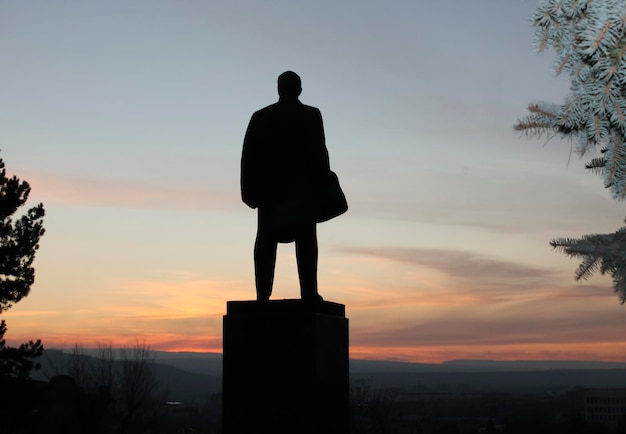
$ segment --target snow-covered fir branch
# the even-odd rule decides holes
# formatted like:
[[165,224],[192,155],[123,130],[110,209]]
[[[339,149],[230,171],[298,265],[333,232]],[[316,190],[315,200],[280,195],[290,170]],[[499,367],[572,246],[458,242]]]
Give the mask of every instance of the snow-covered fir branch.
[[[529,105],[527,115],[518,120],[515,130],[529,136],[542,137],[558,136],[574,141],[577,151],[581,156],[596,153],[586,165],[588,170],[603,177],[605,186],[616,200],[623,200],[626,196],[626,0],[542,0],[531,18],[535,28],[534,42],[539,52],[553,50],[555,57],[554,68],[557,75],[566,73],[570,80],[570,93],[561,104],[534,102]],[[623,305],[626,301],[626,225],[612,234],[586,235],[580,238],[557,238],[550,243],[557,250],[581,261],[575,275],[576,280],[586,279],[598,272],[612,275],[614,289]]]

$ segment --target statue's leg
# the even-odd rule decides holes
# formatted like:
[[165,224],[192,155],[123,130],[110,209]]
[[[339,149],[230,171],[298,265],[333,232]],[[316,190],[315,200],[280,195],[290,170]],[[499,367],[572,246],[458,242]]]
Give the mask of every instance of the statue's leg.
[[320,301],[323,299],[318,295],[317,277],[318,255],[318,247],[316,233],[316,225],[313,223],[302,228],[297,231],[295,240],[296,256],[300,284],[301,296],[303,300],[312,301]]
[[266,221],[265,215],[259,209],[258,216],[258,224],[257,233],[254,250],[255,276],[256,289],[257,293],[257,300],[262,301],[268,301],[272,291],[277,249],[277,241]]

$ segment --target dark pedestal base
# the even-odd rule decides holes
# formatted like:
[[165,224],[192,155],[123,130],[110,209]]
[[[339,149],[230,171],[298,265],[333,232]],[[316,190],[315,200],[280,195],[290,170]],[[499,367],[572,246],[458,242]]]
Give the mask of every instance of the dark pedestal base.
[[262,304],[252,301],[228,302],[223,331],[223,434],[250,434],[254,433],[291,434],[349,434],[348,322],[343,305],[327,302],[309,305],[299,300],[277,300]]

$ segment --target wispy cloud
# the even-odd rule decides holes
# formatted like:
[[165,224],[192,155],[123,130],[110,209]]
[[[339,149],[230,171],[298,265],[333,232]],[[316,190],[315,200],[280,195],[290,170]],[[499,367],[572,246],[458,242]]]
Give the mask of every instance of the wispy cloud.
[[353,248],[345,247],[339,249],[343,252],[374,257],[407,264],[416,267],[438,271],[454,281],[469,285],[473,290],[502,289],[516,289],[535,288],[558,276],[554,271],[519,263],[492,258],[469,251],[415,248]]
[[[415,162],[411,171],[404,167],[383,173],[365,169],[348,172],[345,181],[347,193],[351,207],[350,215],[404,220],[448,226],[475,228],[498,233],[532,233],[548,231],[556,236],[565,233],[577,233],[589,230],[608,230],[618,227],[623,217],[621,208],[593,177],[572,170],[556,176],[541,164],[523,166],[518,163],[484,167],[480,162],[459,162],[456,170],[443,170],[423,162]],[[576,219],[563,217],[576,214]]]
[[[498,354],[502,357],[514,353],[514,347],[535,358],[550,351],[563,351],[571,356],[590,353],[590,346],[611,342],[617,346],[623,344],[622,326],[626,324],[626,316],[608,285],[563,284],[572,278],[550,269],[493,258],[467,251],[409,248],[342,248],[344,252],[368,258],[375,262],[388,261],[400,270],[403,266],[412,273],[397,271],[397,278],[390,280],[387,287],[363,291],[355,282],[355,302],[348,307],[352,326],[351,341],[357,354],[373,354],[374,349],[381,353],[412,358],[421,351],[431,354],[446,352],[448,358],[473,353],[475,357],[483,353]],[[418,277],[438,272],[441,278],[421,284]]]
[[[623,310],[618,306],[608,304],[608,300],[604,300],[604,308],[599,302],[586,309],[569,304],[564,305],[557,303],[548,304],[544,301],[536,303],[535,311],[520,306],[516,309],[505,306],[485,309],[475,308],[440,308],[433,316],[416,308],[414,316],[406,315],[367,327],[355,329],[351,337],[352,341],[357,345],[401,347],[421,347],[461,345],[487,345],[494,346],[528,344],[550,344],[554,345],[591,343],[596,342],[623,342],[622,328],[626,323]],[[361,322],[361,318],[353,317],[352,322]],[[622,327],[614,327],[619,323]]]
[[159,209],[172,209],[206,211],[229,209],[235,208],[240,202],[236,191],[232,192],[216,189],[210,189],[175,185],[175,179],[168,185],[162,185],[137,182],[73,177],[54,174],[37,172],[23,174],[33,188],[31,195],[35,200],[50,204],[136,208]]

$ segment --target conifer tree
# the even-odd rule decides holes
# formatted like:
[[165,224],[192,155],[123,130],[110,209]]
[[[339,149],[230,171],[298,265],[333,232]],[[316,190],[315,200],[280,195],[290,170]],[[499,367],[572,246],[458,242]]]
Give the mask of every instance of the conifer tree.
[[[550,138],[556,136],[575,141],[577,153],[590,158],[585,168],[603,177],[605,186],[615,200],[623,200],[626,196],[626,0],[542,0],[532,16],[535,42],[540,52],[550,47],[556,55],[555,70],[557,74],[567,74],[570,81],[570,92],[560,105],[543,102],[532,102],[528,108],[529,113],[515,124],[515,130],[533,136]],[[626,301],[626,226],[611,234],[586,235],[579,239],[569,238],[552,239],[551,245],[557,250],[583,260],[575,274],[576,280],[589,278],[596,271],[613,276],[614,288],[622,304]]]
[[[31,190],[29,184],[14,177],[7,177],[4,162],[0,158],[0,313],[4,312],[28,294],[31,286],[34,282],[35,271],[32,265],[40,238],[44,234],[43,219],[45,212],[41,203],[29,209],[20,217],[14,220],[13,216],[27,200]],[[34,365],[31,359],[42,355],[43,347],[40,340],[30,341],[15,348],[8,347],[4,338],[7,328],[5,321],[0,320],[0,378],[26,378]]]

